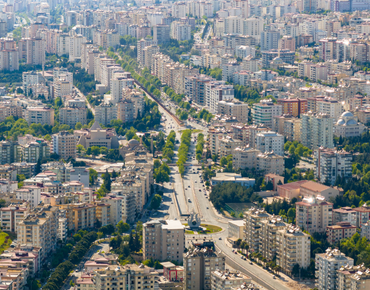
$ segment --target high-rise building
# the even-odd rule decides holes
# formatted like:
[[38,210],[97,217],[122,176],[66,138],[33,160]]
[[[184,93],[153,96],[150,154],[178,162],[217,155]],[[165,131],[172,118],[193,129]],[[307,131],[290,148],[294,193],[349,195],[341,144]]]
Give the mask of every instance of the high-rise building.
[[301,140],[303,145],[311,149],[315,149],[322,146],[323,147],[332,148],[334,147],[333,140],[333,118],[326,114],[315,114],[311,112],[306,113],[308,114],[303,114],[301,118],[302,119],[301,124]]
[[279,31],[275,31],[269,30],[270,31],[265,31],[261,32],[261,50],[263,51],[267,51],[273,49],[278,49],[278,46],[280,37],[280,33]]
[[145,223],[143,226],[143,251],[144,259],[150,259],[163,261],[166,260],[170,260],[180,262],[182,262],[185,245],[185,228],[180,221],[176,220],[156,220]]
[[253,104],[252,114],[253,120],[253,124],[258,125],[258,124],[262,124],[266,126],[271,128],[272,127],[273,119],[275,116],[281,116],[282,114],[282,106],[280,105],[274,104],[271,99],[267,99],[269,100],[262,100],[258,103]]
[[305,99],[295,98],[297,99],[286,98],[288,99],[278,99],[277,103],[282,106],[282,114],[286,115],[290,115],[296,117],[300,117],[300,115],[306,113],[307,111],[307,100]]
[[95,119],[99,124],[103,124],[105,126],[110,124],[112,120],[117,120],[117,106],[113,105],[110,101],[109,103],[103,103],[98,106],[95,107]]
[[246,283],[249,284],[251,283],[251,278],[237,271],[228,271],[230,270],[222,271],[216,270],[211,273],[211,284],[212,290],[232,290]]
[[214,246],[213,242],[202,242],[200,243],[196,243],[191,246],[187,253],[183,253],[184,277],[184,289],[188,290],[193,289],[205,290],[206,289],[212,289],[211,282],[212,272],[217,270],[220,271],[225,271],[225,257],[222,253],[218,253],[214,250]]
[[320,147],[314,151],[315,165],[315,177],[322,183],[328,183],[332,185],[334,184],[338,176],[342,178],[352,178],[352,163],[353,155],[349,152],[343,151],[345,150],[338,151],[334,149],[324,148]]
[[268,152],[272,152],[272,151],[276,154],[282,156],[284,155],[284,136],[278,133],[271,131],[267,131],[265,132],[261,132],[256,135],[255,140],[255,148],[259,150],[263,153]]
[[52,143],[53,145],[51,149],[52,152],[57,154],[66,161],[69,158],[76,159],[76,151],[77,141],[75,136],[66,131],[62,131],[52,136]]
[[86,107],[82,108],[78,107],[65,107],[60,109],[59,110],[59,123],[68,125],[72,128],[76,128],[75,127],[77,123],[81,123],[83,125],[87,124],[87,109]]
[[354,266],[349,265],[341,266],[339,270],[337,270],[337,281],[336,286],[338,290],[345,290],[349,289],[353,290],[370,289],[370,269],[365,267],[363,263],[362,265]]
[[127,99],[123,99],[122,101],[118,102],[117,107],[117,119],[122,121],[124,123],[132,123],[134,119],[133,117],[134,111],[134,104],[131,100]]
[[158,24],[154,26],[153,27],[153,38],[158,44],[162,44],[167,42],[170,41],[170,26],[168,25],[162,24]]
[[301,231],[300,228],[293,225],[288,225],[287,227],[277,232],[277,236],[276,243],[278,247],[277,251],[276,264],[282,268],[284,273],[291,274],[294,266],[296,264],[303,268],[307,268],[310,264],[311,236]]
[[316,266],[315,267],[317,270],[315,274],[316,280],[316,287],[320,290],[328,290],[337,289],[338,278],[338,274],[337,270],[338,270],[347,265],[352,266],[354,265],[354,260],[351,258],[346,256],[337,249],[328,248],[325,252],[326,253],[316,254],[315,261]]
[[305,196],[301,202],[296,202],[296,225],[302,228],[312,234],[316,232],[322,233],[326,231],[326,227],[333,225],[333,204],[329,202],[326,202],[324,197],[320,196]]
[[267,220],[269,218],[269,214],[263,209],[260,209],[252,208],[245,212],[244,218],[245,222],[244,238],[247,243],[249,246],[249,251],[258,252],[260,252],[260,245],[261,247],[260,238],[260,234],[261,228],[260,224],[263,220]]
[[145,59],[144,48],[148,46],[157,45],[157,43],[155,40],[147,38],[143,39],[138,40],[137,45],[137,61],[142,65],[146,64],[145,63]]

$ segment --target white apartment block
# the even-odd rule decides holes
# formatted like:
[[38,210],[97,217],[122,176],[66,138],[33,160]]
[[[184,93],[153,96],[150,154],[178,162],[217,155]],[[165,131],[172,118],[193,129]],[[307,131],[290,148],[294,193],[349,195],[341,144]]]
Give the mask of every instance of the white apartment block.
[[247,243],[249,246],[249,251],[258,252],[260,252],[261,228],[260,223],[264,220],[266,220],[271,216],[263,209],[252,208],[247,211],[244,214],[245,227],[244,232],[244,239]]
[[262,100],[258,103],[253,104],[252,114],[253,120],[253,124],[257,125],[262,124],[266,126],[271,128],[272,127],[273,119],[275,116],[281,116],[282,114],[282,107],[283,106],[274,104],[271,99],[267,100]]
[[138,39],[137,46],[137,60],[139,64],[144,65],[145,63],[145,55],[144,48],[148,46],[158,45],[157,44],[157,42],[155,40],[147,38],[139,40]]
[[251,278],[237,271],[228,271],[230,270],[222,271],[216,270],[211,273],[211,284],[212,290],[232,290],[242,285],[251,283]]
[[112,104],[117,104],[123,97],[123,93],[124,89],[129,88],[133,88],[133,80],[130,73],[121,70],[119,71],[115,71],[112,73],[112,77],[110,81],[111,99]]
[[304,197],[302,201],[296,203],[296,225],[302,228],[312,234],[316,232],[322,233],[326,231],[326,227],[333,225],[333,204],[329,202],[326,202],[324,197],[319,195],[317,196],[308,196]]
[[250,56],[255,57],[255,53],[256,49],[253,47],[249,46],[245,46],[241,45],[242,46],[237,46],[235,49],[235,53],[236,57],[242,58],[242,59],[248,56]]
[[53,82],[54,89],[53,96],[54,98],[68,96],[68,95],[72,95],[73,85],[73,81],[71,82],[65,79],[61,78]]
[[44,79],[41,72],[29,71],[31,72],[23,72],[22,75],[23,89],[27,95],[28,95],[30,87],[37,85],[44,81]]
[[320,147],[314,151],[315,165],[315,177],[322,183],[328,182],[333,185],[339,175],[340,176],[346,178],[352,178],[352,163],[353,155],[350,153],[343,150],[339,151],[332,149],[324,148]]
[[263,153],[268,152],[273,152],[278,155],[283,156],[284,154],[284,136],[278,133],[271,131],[265,131],[267,132],[262,132],[257,134],[255,138],[255,148],[259,150]]
[[366,237],[366,239],[370,240],[370,223],[369,221],[367,222],[363,224],[362,223],[361,232],[361,237]]
[[222,85],[211,88],[210,95],[209,106],[210,112],[214,114],[217,113],[218,109],[219,102],[222,101],[231,102],[234,98],[234,90],[232,85]]
[[110,216],[109,221],[110,219],[111,224],[116,225],[119,221],[123,220],[122,217],[122,197],[113,195],[114,194],[110,194],[102,198],[102,201],[110,205]]
[[32,185],[28,186],[24,186],[16,191],[16,195],[17,199],[22,200],[29,202],[30,207],[31,209],[36,207],[41,201],[41,187],[35,186],[36,185]]
[[69,47],[70,49],[69,43],[70,37],[68,34],[64,33],[57,35],[57,52],[58,56],[67,55],[69,54]]
[[239,147],[235,149],[234,149],[232,154],[233,156],[233,167],[239,169],[244,169],[248,168],[250,170],[257,167],[257,156],[262,152],[257,149],[249,147]]
[[332,290],[337,289],[338,277],[338,270],[342,267],[346,266],[346,265],[350,266],[354,266],[354,260],[351,258],[346,256],[337,249],[328,248],[325,253],[320,254],[316,254],[315,261],[315,267],[316,287],[319,290]]
[[326,114],[315,114],[310,112],[301,116],[302,121],[301,122],[301,141],[303,145],[313,150],[319,147],[323,147],[332,148],[334,147],[333,140],[333,118]]
[[3,231],[16,232],[17,232],[18,228],[18,223],[27,215],[29,211],[29,207],[28,203],[25,203],[21,205],[11,204],[6,207],[0,208],[0,218],[1,226]]
[[182,262],[185,245],[185,228],[180,221],[176,220],[156,220],[145,223],[143,226],[143,251],[144,259],[150,259],[163,261],[166,260],[173,260],[178,262]]
[[334,121],[338,120],[338,119],[341,115],[343,112],[343,108],[342,104],[338,100],[328,97],[327,97],[323,99],[317,100],[316,105],[316,113],[320,113],[329,115],[333,120]]
[[66,131],[63,131],[52,135],[52,146],[53,144],[51,151],[57,154],[62,158],[66,160],[71,157],[71,158],[76,159],[76,152],[77,140],[75,136]]
[[58,67],[53,69],[53,80],[55,81],[59,81],[57,80],[61,79],[65,80],[73,84],[73,73],[68,71],[66,68],[60,68]]
[[81,123],[83,125],[87,124],[87,108],[82,108],[74,107],[76,108],[64,107],[66,108],[61,108],[59,111],[59,120],[60,124],[64,124],[69,125],[72,129],[75,128],[75,127],[77,123]]
[[86,42],[86,38],[79,34],[72,36],[69,39],[69,60],[70,62],[74,62],[77,59],[81,59],[82,49],[82,44]]
[[173,21],[171,24],[170,37],[179,41],[191,40],[191,25],[178,21]]
[[341,290],[346,290],[348,289],[353,290],[370,289],[370,269],[365,267],[363,263],[362,265],[354,266],[347,265],[341,267],[337,272],[337,280],[336,289]]
[[260,253],[269,261],[273,260],[277,255],[278,248],[277,237],[277,232],[284,229],[287,225],[280,216],[273,215],[262,221],[258,224],[261,226],[260,233]]

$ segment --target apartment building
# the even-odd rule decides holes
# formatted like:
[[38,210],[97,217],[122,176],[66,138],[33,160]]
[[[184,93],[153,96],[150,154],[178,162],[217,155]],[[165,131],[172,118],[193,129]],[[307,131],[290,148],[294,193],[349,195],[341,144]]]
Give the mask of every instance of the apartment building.
[[251,278],[237,271],[228,271],[230,270],[222,271],[216,270],[211,273],[211,289],[218,290],[231,290],[236,288],[234,287],[239,287],[245,283],[250,284],[251,282]]
[[16,181],[17,179],[17,168],[12,165],[2,165],[4,166],[0,166],[0,180],[3,179],[11,181]]
[[243,239],[244,237],[245,220],[235,220],[233,221],[229,221],[228,224],[228,238],[235,239]]
[[282,135],[289,141],[300,141],[301,139],[301,119],[287,115],[284,115],[280,116],[274,116],[273,121],[272,130]]
[[146,46],[143,50],[144,61],[143,66],[149,68],[147,69],[151,70],[152,64],[153,63],[152,56],[159,52],[160,51],[159,46],[155,45],[149,45],[151,46]]
[[285,168],[284,161],[284,157],[273,152],[264,152],[266,153],[262,153],[258,154],[257,159],[257,165],[255,169],[262,174],[266,174],[271,173],[278,175],[283,175],[284,173]]
[[30,244],[36,247],[41,247],[41,260],[44,260],[51,252],[55,250],[58,236],[57,234],[58,228],[58,224],[59,208],[48,205],[39,205],[28,214],[23,220],[18,223],[17,241],[21,244]]
[[188,24],[180,21],[174,21],[171,23],[170,32],[170,37],[179,41],[191,40],[191,25]]
[[300,115],[306,113],[307,111],[307,101],[306,99],[298,98],[289,98],[285,99],[278,99],[277,104],[281,105],[282,107],[282,114],[296,117],[300,117]]
[[206,95],[206,103],[212,113],[217,113],[218,111],[219,102],[222,101],[226,101],[231,102],[234,98],[234,90],[232,85],[216,85],[216,86],[210,89],[210,93]]
[[96,216],[96,220],[98,221],[101,226],[105,226],[111,224],[110,219],[110,204],[108,203],[100,202],[96,202],[95,205]]
[[343,150],[339,151],[333,149],[320,147],[314,151],[315,167],[315,177],[322,183],[328,182],[333,185],[335,182],[338,176],[346,178],[352,178],[352,165],[353,155],[350,153]]
[[366,289],[370,287],[370,269],[365,267],[362,263],[362,265],[354,266],[347,265],[341,266],[339,270],[337,270],[337,281],[336,286],[338,290],[344,290],[348,289],[355,290]]
[[1,227],[3,231],[13,232],[17,232],[18,230],[18,223],[27,215],[29,211],[29,207],[28,203],[23,203],[22,205],[10,204],[10,205],[6,207],[0,208],[0,217]]
[[63,78],[59,78],[61,79],[54,80],[53,85],[53,96],[54,98],[67,96],[72,95],[73,82]]
[[110,103],[103,103],[98,106],[95,107],[95,120],[100,124],[104,124],[102,125],[106,126],[110,124],[112,120],[117,120],[117,106],[116,106],[109,102]]
[[19,70],[19,54],[17,50],[15,49],[8,49],[0,51],[0,70],[15,71]]
[[174,260],[178,262],[182,262],[185,245],[185,228],[180,221],[170,220],[156,220],[145,223],[143,226],[143,251],[144,259],[150,259],[163,261],[166,260]]
[[[96,224],[96,207],[92,204],[81,203],[79,204],[74,204],[72,207],[73,217],[74,227],[74,231],[78,232],[81,228],[82,229],[94,228]],[[106,217],[101,218],[106,220],[109,218],[107,217]]]
[[329,115],[333,120],[338,120],[338,119],[341,115],[343,112],[343,107],[341,103],[336,99],[328,97],[326,97],[316,101],[316,113],[320,113]]
[[75,136],[66,131],[63,131],[52,135],[52,145],[51,152],[58,154],[59,156],[65,160],[66,160],[71,157],[71,158],[76,159],[76,152],[77,140]]
[[301,118],[301,141],[303,145],[313,150],[321,147],[334,148],[333,139],[333,118],[326,114],[315,114],[311,112],[306,113],[308,114],[303,114]]
[[273,152],[278,155],[283,156],[284,154],[284,136],[278,133],[271,131],[267,131],[265,132],[261,132],[256,135],[255,140],[255,148],[259,150],[263,153],[268,152]]
[[189,252],[183,254],[184,276],[184,289],[190,290],[191,289],[200,289],[198,290],[212,289],[212,281],[211,283],[212,272],[217,270],[220,271],[225,271],[225,264],[226,260],[224,255],[215,251],[213,242],[204,241],[199,243],[195,242],[188,251]]
[[261,229],[260,230],[260,237],[259,241],[260,243],[259,248],[260,252],[268,261],[272,261],[277,255],[279,247],[277,241],[277,236],[278,238],[277,232],[284,229],[287,225],[280,216],[273,215],[265,219],[260,222]]
[[131,100],[127,99],[123,99],[122,101],[118,102],[117,107],[117,119],[122,121],[124,123],[132,123],[134,119],[134,104]]
[[218,102],[217,113],[222,115],[226,115],[230,117],[234,117],[236,118],[238,122],[245,123],[248,121],[248,115],[249,111],[248,104],[235,99],[234,99],[230,101],[228,101],[222,100]]
[[86,107],[82,108],[78,107],[65,107],[59,109],[59,123],[68,125],[72,128],[76,128],[75,127],[77,123],[81,123],[83,125],[87,124],[87,109]]
[[261,34],[261,50],[263,51],[267,51],[273,49],[278,49],[278,45],[280,37],[280,32],[278,31],[268,30],[270,31],[262,31]]
[[41,187],[39,187],[35,185],[31,185],[27,186],[23,186],[22,188],[16,190],[16,197],[17,199],[29,202],[29,205],[31,209],[32,209],[36,207],[40,204],[41,200]]
[[45,43],[43,39],[38,37],[34,37],[36,38],[31,38],[21,39],[18,43],[18,45],[19,59],[23,59],[26,60],[26,63],[32,65],[41,65],[45,63]]
[[261,224],[263,220],[267,220],[268,219],[270,215],[263,209],[259,209],[252,207],[252,208],[245,212],[244,215],[245,226],[244,233],[244,239],[247,243],[249,246],[249,251],[258,252],[260,252],[260,248],[261,244],[260,240]]
[[356,226],[351,225],[349,222],[338,222],[337,224],[329,226],[328,225],[326,229],[327,239],[330,244],[334,244],[339,241],[343,239],[352,237],[356,232]]
[[192,76],[187,76],[185,79],[185,94],[195,102],[196,104],[204,106],[206,105],[206,85],[209,81],[210,82],[215,80],[211,77],[206,75],[190,75]]
[[158,24],[153,26],[153,38],[158,44],[162,44],[168,42],[170,39],[170,25],[160,24]]
[[122,197],[116,196],[110,194],[100,199],[105,203],[106,203],[110,205],[110,215],[109,219],[111,224],[116,225],[120,220],[124,220],[122,218]]
[[133,88],[133,81],[134,81],[129,72],[126,72],[122,70],[116,69],[112,71],[112,76],[110,79],[111,101],[113,105],[118,103],[119,102],[124,98],[123,93],[125,89],[129,88]]
[[363,224],[369,221],[370,219],[370,208],[366,203],[361,206],[356,208],[354,208],[354,210],[356,213],[356,227],[361,228]]
[[283,272],[287,274],[291,274],[294,265],[297,264],[301,267],[304,268],[308,267],[310,263],[310,250],[311,244],[310,235],[302,232],[299,227],[297,227],[294,225],[288,225],[287,227],[281,230],[277,231],[276,245],[278,246],[277,251],[276,264],[281,267]]
[[357,224],[357,213],[359,213],[352,208],[350,207],[343,207],[338,209],[333,209],[333,224],[337,224],[339,222],[348,222],[352,225],[356,226]]
[[138,265],[134,264],[128,264],[124,266],[114,265],[109,265],[101,269],[98,269],[93,272],[94,283],[89,285],[94,287],[94,289],[98,290],[102,290],[113,287],[118,286],[125,289],[141,289],[141,287],[146,287],[150,289],[155,287],[156,276],[158,276],[158,272],[151,268],[142,264]]
[[114,197],[119,198],[120,204],[120,220],[121,220],[127,223],[130,223],[135,221],[137,214],[137,210],[136,197],[134,192],[113,189],[110,195],[112,197]]
[[296,225],[312,234],[316,232],[322,233],[326,231],[327,226],[331,226],[333,223],[333,204],[326,201],[324,197],[319,195],[317,196],[305,196],[301,202],[296,202]]
[[29,125],[33,123],[37,124],[54,126],[54,109],[50,108],[42,107],[28,107],[24,112],[24,117],[27,122]]
[[315,286],[320,290],[326,290],[337,289],[338,284],[338,270],[347,265],[353,267],[354,263],[353,258],[347,257],[337,249],[328,248],[325,252],[326,253],[316,254],[315,261],[315,273],[316,281]]
[[243,144],[241,140],[233,139],[232,137],[228,136],[225,137],[219,140],[219,151],[218,153],[220,157],[225,157],[232,154],[235,149],[242,146]]
[[281,116],[282,114],[282,107],[283,106],[274,104],[271,99],[267,99],[269,100],[262,100],[258,103],[253,104],[252,114],[253,120],[253,124],[258,125],[258,124],[262,124],[266,126],[271,128],[272,127],[273,119],[275,116]]
[[262,152],[257,149],[252,148],[248,146],[244,147],[239,147],[234,149],[232,154],[233,158],[233,167],[236,168],[245,169],[247,168],[251,170],[252,168],[256,168],[257,166],[257,156]]
[[147,38],[143,39],[143,38],[137,41],[137,61],[142,65],[146,64],[145,63],[145,57],[144,48],[148,46],[157,45],[157,43],[155,40]]

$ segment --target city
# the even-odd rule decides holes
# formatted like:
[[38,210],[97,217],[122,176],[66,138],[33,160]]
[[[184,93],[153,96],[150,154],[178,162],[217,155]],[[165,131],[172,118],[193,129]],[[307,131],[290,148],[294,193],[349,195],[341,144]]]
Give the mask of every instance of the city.
[[325,290],[370,289],[370,39],[370,1],[256,0],[190,0],[186,1],[148,0],[3,0],[0,7],[0,289],[19,290],[124,290],[158,289],[167,290]]

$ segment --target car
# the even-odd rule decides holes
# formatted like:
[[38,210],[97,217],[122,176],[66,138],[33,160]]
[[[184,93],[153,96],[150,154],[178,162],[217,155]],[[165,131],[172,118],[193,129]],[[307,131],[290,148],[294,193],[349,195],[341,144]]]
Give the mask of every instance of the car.
[[190,188],[192,186],[189,185],[188,187]]
[[245,258],[243,257],[245,256],[241,256],[241,259]]
[[202,186],[205,187],[205,185]]
[[209,209],[209,207],[206,207],[206,209]]
[[203,190],[199,189],[200,192]]
[[173,204],[173,202],[170,203]]
[[273,279],[276,279],[276,276],[274,274]]
[[222,240],[221,236],[219,239],[220,240]]
[[250,262],[250,265],[253,265],[253,262]]
[[194,182],[197,183],[197,181]]

